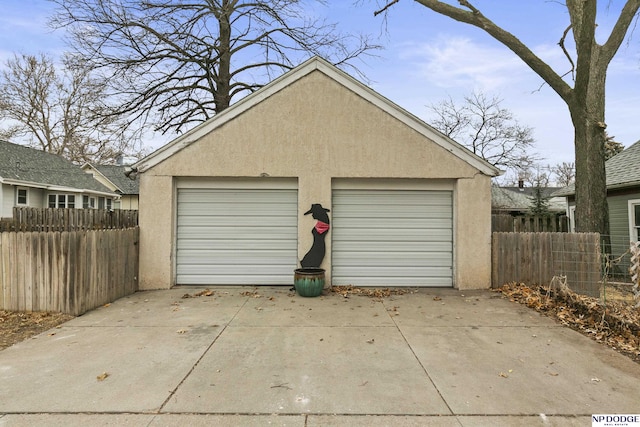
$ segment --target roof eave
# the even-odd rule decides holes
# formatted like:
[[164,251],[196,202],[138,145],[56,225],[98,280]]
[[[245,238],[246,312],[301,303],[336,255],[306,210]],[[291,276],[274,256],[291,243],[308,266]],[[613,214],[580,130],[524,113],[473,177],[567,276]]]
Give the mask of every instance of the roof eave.
[[621,189],[631,187],[640,187],[640,181],[629,181],[631,182],[627,182],[615,184],[608,186],[607,185],[607,190],[616,189]]
[[42,183],[20,180],[12,179],[8,179],[0,177],[0,183],[17,186],[43,189],[53,191],[57,191],[71,193],[85,193],[98,195],[102,195],[111,197],[118,194],[115,193],[89,189],[64,186],[53,184]]

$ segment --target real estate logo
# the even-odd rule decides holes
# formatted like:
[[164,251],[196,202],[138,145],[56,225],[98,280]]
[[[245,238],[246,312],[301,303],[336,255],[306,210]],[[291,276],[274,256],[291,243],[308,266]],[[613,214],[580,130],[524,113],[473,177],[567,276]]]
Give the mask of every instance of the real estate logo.
[[592,416],[592,427],[640,427],[640,414],[597,414]]

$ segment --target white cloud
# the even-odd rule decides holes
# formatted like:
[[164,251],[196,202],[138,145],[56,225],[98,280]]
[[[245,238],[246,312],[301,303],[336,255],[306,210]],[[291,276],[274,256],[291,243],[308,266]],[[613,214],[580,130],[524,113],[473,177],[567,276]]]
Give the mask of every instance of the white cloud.
[[478,90],[485,92],[493,92],[505,87],[512,85],[523,78],[527,72],[520,59],[507,49],[501,46],[491,46],[480,44],[468,38],[462,37],[441,35],[431,42],[404,46],[400,55],[402,60],[413,64],[414,70],[422,78],[439,87],[446,88],[463,88]]

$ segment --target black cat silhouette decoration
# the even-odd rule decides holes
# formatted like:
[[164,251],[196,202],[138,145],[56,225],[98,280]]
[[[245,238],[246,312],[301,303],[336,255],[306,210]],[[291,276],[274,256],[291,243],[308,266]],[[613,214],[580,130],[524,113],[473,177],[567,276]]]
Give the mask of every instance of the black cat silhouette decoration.
[[319,268],[324,258],[326,249],[325,244],[325,238],[330,226],[330,221],[327,213],[331,211],[325,208],[320,204],[312,204],[311,209],[303,214],[305,215],[312,214],[312,217],[317,220],[316,224],[312,230],[313,238],[313,245],[300,262],[302,268]]

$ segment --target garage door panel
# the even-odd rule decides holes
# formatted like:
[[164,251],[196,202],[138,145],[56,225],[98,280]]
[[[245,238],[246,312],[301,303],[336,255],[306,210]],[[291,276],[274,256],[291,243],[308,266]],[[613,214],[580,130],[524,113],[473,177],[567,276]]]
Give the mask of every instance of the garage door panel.
[[424,250],[428,252],[452,252],[452,245],[451,241],[444,240],[442,241],[418,242],[406,241],[396,241],[380,242],[379,246],[370,245],[368,249],[363,249],[360,242],[346,241],[337,242],[333,243],[333,250],[337,251],[354,252],[371,252],[388,251],[392,252],[403,251],[413,251]]
[[335,285],[350,284],[361,286],[453,286],[453,214],[452,191],[408,190],[351,190],[341,189],[333,191],[332,280]]
[[364,276],[373,277],[383,277],[392,278],[400,276],[405,277],[433,277],[446,275],[451,272],[449,267],[415,267],[411,268],[399,267],[379,267],[374,266],[370,267],[364,267],[360,266],[352,268],[354,281],[358,277]]
[[[181,253],[186,251],[219,250],[225,251],[228,250],[246,250],[248,245],[247,241],[240,239],[224,239],[220,240],[202,239],[193,239],[188,242],[188,244],[181,244],[183,249]],[[278,251],[282,250],[291,251],[295,254],[291,247],[290,241],[286,240],[276,240],[268,239],[260,240],[252,239],[251,244],[251,249],[256,250],[269,250]]]
[[247,241],[253,240],[257,241],[264,240],[278,241],[280,240],[289,241],[297,237],[297,233],[288,227],[264,227],[242,228],[222,227],[218,228],[214,227],[201,228],[195,227],[188,228],[178,227],[178,235],[180,241],[222,239],[233,239]]
[[402,284],[389,284],[394,278],[379,276],[358,276],[356,277],[345,277],[341,284],[346,285],[350,285],[364,287],[381,287],[396,286],[419,287],[453,287],[453,279],[441,277],[427,277],[421,276],[419,277],[403,276]]
[[[426,214],[423,218],[406,217],[404,218],[383,218],[385,229],[412,229],[451,228],[451,220],[448,218],[442,218],[442,214],[438,216]],[[341,218],[340,227],[350,229],[369,229],[380,225],[382,219],[368,217],[366,218]]]
[[426,257],[424,253],[399,252],[393,253],[389,251],[384,253],[376,252],[370,252],[366,253],[360,252],[346,253],[345,260],[340,259],[336,260],[334,267],[347,266],[352,265],[366,267],[374,267],[385,264],[391,255],[395,260],[394,265],[398,267],[413,267],[417,266],[424,267],[436,267],[448,264],[450,255],[446,253],[429,253]]
[[[277,198],[284,191],[288,190],[261,188],[251,189],[221,188],[180,188],[181,196],[181,200],[188,203],[192,202],[201,203],[212,203],[212,200],[224,200],[228,201],[234,205],[253,205],[256,203],[265,204],[277,204],[274,200],[274,194]],[[211,191],[215,191],[215,199],[211,198]]]
[[[340,238],[339,242],[347,241],[358,242],[391,242],[414,241],[424,242],[425,234],[422,230],[413,230],[409,229],[401,230],[393,230],[377,229],[374,231],[370,230],[366,233],[359,232],[357,229],[346,229],[338,227],[333,227],[334,236],[340,233]],[[430,229],[428,233],[429,242],[437,241],[446,242],[451,242],[451,228],[443,229]]]
[[207,211],[198,216],[183,216],[180,225],[190,227],[198,226],[199,227],[231,227],[235,228],[250,227],[289,227],[292,222],[297,217],[275,216],[269,216],[261,215],[264,222],[261,224],[256,224],[255,216],[251,217],[239,216],[227,216],[217,215],[213,212]]
[[182,250],[178,260],[183,266],[190,265],[208,264],[211,265],[244,265],[273,264],[277,265],[295,258],[296,254],[288,250],[282,250],[280,251],[267,249],[262,251],[230,250]]
[[[353,206],[362,205],[368,206],[375,205],[388,205],[395,206],[398,196],[414,194],[416,190],[335,190],[333,201],[339,204],[345,202]],[[416,199],[412,200],[407,199],[403,202],[403,206],[419,205],[428,206],[428,205],[447,204],[447,200],[451,198],[447,191],[435,190],[421,190],[419,191],[427,197],[420,200]]]
[[206,285],[262,284],[270,285],[291,283],[293,271],[297,264],[297,191],[293,189],[260,189],[178,188],[178,214],[176,234],[176,280],[177,284]]
[[364,206],[360,209],[351,211],[346,214],[344,218],[366,219],[369,218],[382,218],[391,219],[395,218],[399,219],[422,218],[426,211],[430,217],[441,218],[445,218],[450,216],[451,208],[450,206],[403,206],[403,210],[398,210],[395,205],[390,205],[388,206],[376,206],[375,210],[373,210]]
[[[264,285],[264,280],[265,274],[262,270],[258,269],[255,271],[246,271],[243,276],[239,276],[236,274],[223,275],[216,272],[203,274],[196,274],[186,275],[184,280],[190,283],[197,284],[207,284],[214,273],[217,280],[226,285],[256,285],[254,286]],[[272,273],[270,275],[277,284],[292,282],[291,274],[278,276]]]
[[[202,204],[204,203],[193,204],[188,211],[177,212],[180,215],[186,217],[200,217],[212,214],[213,215],[227,216],[233,218],[237,218],[241,220],[243,218],[248,221],[255,217],[256,212],[251,210],[256,208],[249,206],[235,206],[225,201],[226,205],[221,206],[213,204]],[[288,210],[288,206],[284,205],[264,205],[261,209],[260,216],[264,218],[275,219],[292,214]]]

